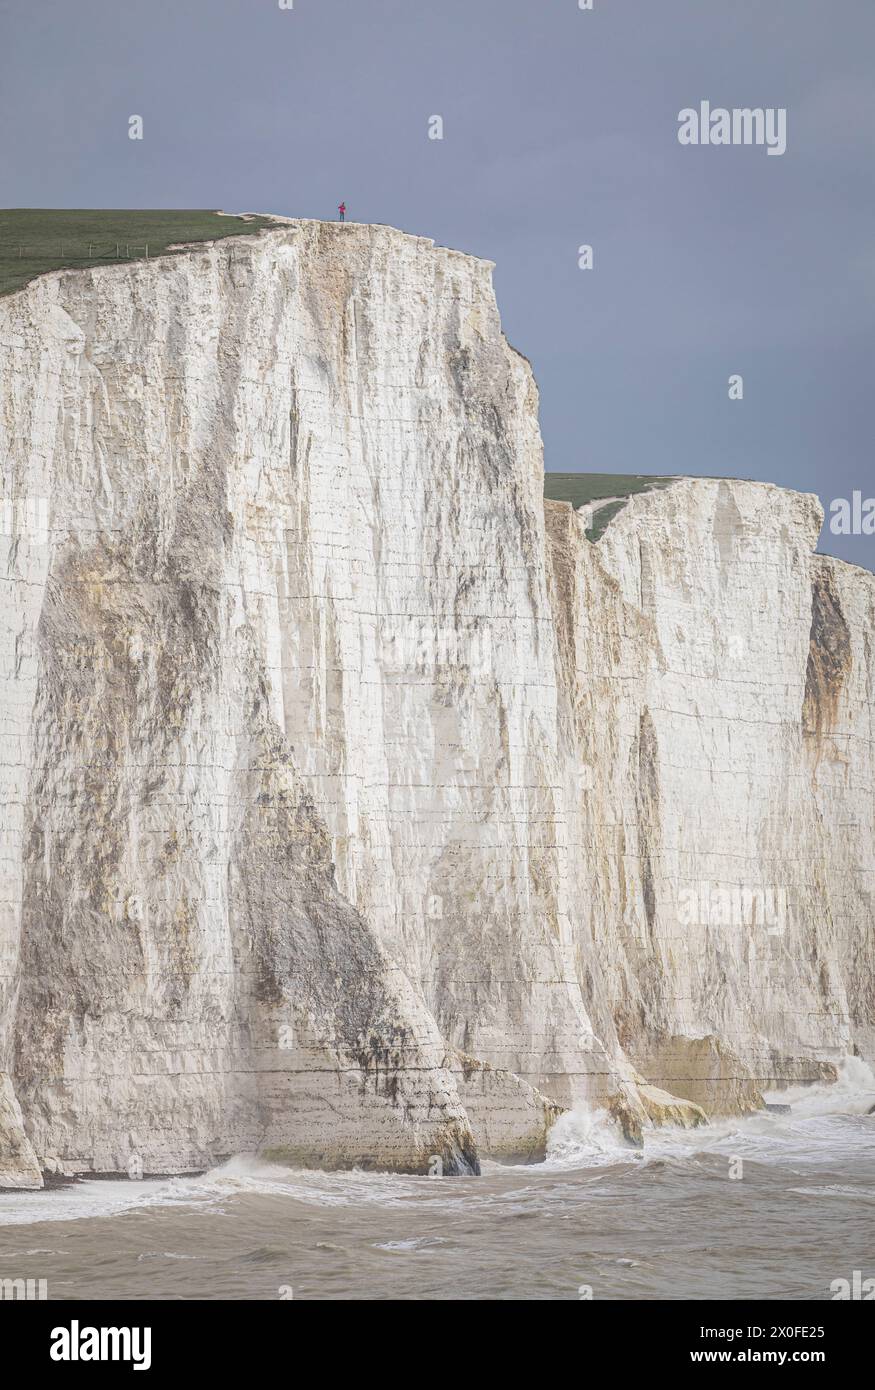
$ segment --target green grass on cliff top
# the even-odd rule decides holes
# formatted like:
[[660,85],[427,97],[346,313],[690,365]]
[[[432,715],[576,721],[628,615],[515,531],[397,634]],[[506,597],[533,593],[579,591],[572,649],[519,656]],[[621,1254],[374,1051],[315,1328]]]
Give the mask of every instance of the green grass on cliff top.
[[56,269],[90,267],[146,258],[147,245],[149,257],[168,254],[170,247],[179,243],[202,242],[251,233],[271,224],[269,218],[225,216],[210,210],[4,209],[0,211],[0,295],[12,293],[36,277]]
[[666,487],[676,479],[671,477],[651,475],[626,475],[599,473],[576,473],[546,472],[544,482],[544,495],[547,500],[568,501],[576,508],[608,498],[618,499],[596,510],[588,537],[593,542],[598,540],[610,522],[624,506],[629,497],[635,494]]

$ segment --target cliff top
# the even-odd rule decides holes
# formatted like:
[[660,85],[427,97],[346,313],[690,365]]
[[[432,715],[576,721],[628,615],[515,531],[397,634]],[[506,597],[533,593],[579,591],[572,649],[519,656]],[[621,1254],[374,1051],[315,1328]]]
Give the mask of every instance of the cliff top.
[[235,236],[313,225],[348,229],[373,227],[418,241],[452,255],[493,267],[494,262],[450,248],[436,246],[434,240],[382,224],[343,223],[271,214],[228,214],[218,210],[150,209],[16,209],[0,209],[0,297],[14,293],[36,278],[54,271],[116,265],[160,256],[185,254],[195,246]]
[[544,479],[544,495],[547,500],[570,502],[575,509],[593,503],[594,518],[590,539],[597,540],[632,495],[666,487],[677,479],[671,476],[645,475],[624,475],[601,473],[546,472]]
[[190,243],[208,242],[236,235],[249,235],[275,223],[271,217],[250,215],[232,216],[211,210],[37,209],[0,209],[0,295],[12,294],[37,277],[53,270],[82,268],[121,263],[166,254],[182,254]]

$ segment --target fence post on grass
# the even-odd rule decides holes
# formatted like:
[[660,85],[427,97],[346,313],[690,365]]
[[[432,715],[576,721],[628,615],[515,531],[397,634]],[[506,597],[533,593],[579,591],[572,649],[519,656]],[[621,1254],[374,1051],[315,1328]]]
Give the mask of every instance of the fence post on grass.
[[117,258],[120,258],[120,243],[117,243],[116,254]]
[[149,247],[147,242],[145,245],[145,253],[147,260],[149,257]]

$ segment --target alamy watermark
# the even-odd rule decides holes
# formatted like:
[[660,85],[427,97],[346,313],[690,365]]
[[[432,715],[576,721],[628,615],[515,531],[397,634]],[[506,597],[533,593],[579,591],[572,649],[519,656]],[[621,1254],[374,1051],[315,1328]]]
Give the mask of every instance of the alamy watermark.
[[48,1299],[48,1285],[46,1279],[0,1278],[0,1300],[44,1301]]
[[682,145],[750,145],[765,146],[768,156],[783,155],[787,147],[787,108],[712,108],[709,101],[703,100],[698,108],[684,108],[678,114],[678,142]]
[[763,928],[771,935],[783,935],[789,921],[789,902],[786,887],[730,885],[700,881],[680,887],[678,894],[678,920],[682,925],[745,928]]
[[475,678],[489,675],[493,667],[491,635],[489,629],[460,626],[429,626],[420,618],[382,626],[380,637],[381,655],[384,668],[391,672],[416,672],[433,674],[443,669],[465,668]]
[[833,1301],[875,1301],[875,1278],[870,1277],[864,1279],[860,1270],[853,1270],[851,1279],[843,1278],[834,1279],[830,1284],[830,1290]]
[[107,1327],[81,1326],[79,1321],[74,1319],[68,1327],[59,1326],[52,1329],[49,1355],[52,1360],[58,1362],[98,1361],[103,1362],[131,1362],[134,1371],[147,1370],[151,1367],[151,1327]]
[[0,498],[0,535],[11,538],[24,539],[38,545],[47,545],[49,537],[49,506],[47,497],[26,497]]
[[833,535],[875,535],[875,498],[868,498],[864,500],[861,492],[854,490],[850,499],[837,498],[831,501],[829,528]]

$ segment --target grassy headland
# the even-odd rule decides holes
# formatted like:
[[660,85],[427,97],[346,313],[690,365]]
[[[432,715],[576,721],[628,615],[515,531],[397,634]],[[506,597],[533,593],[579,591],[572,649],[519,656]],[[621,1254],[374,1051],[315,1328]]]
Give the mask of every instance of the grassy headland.
[[12,293],[40,275],[56,269],[97,266],[168,254],[181,243],[204,242],[253,232],[272,223],[269,218],[226,216],[212,210],[0,209],[0,295]]

